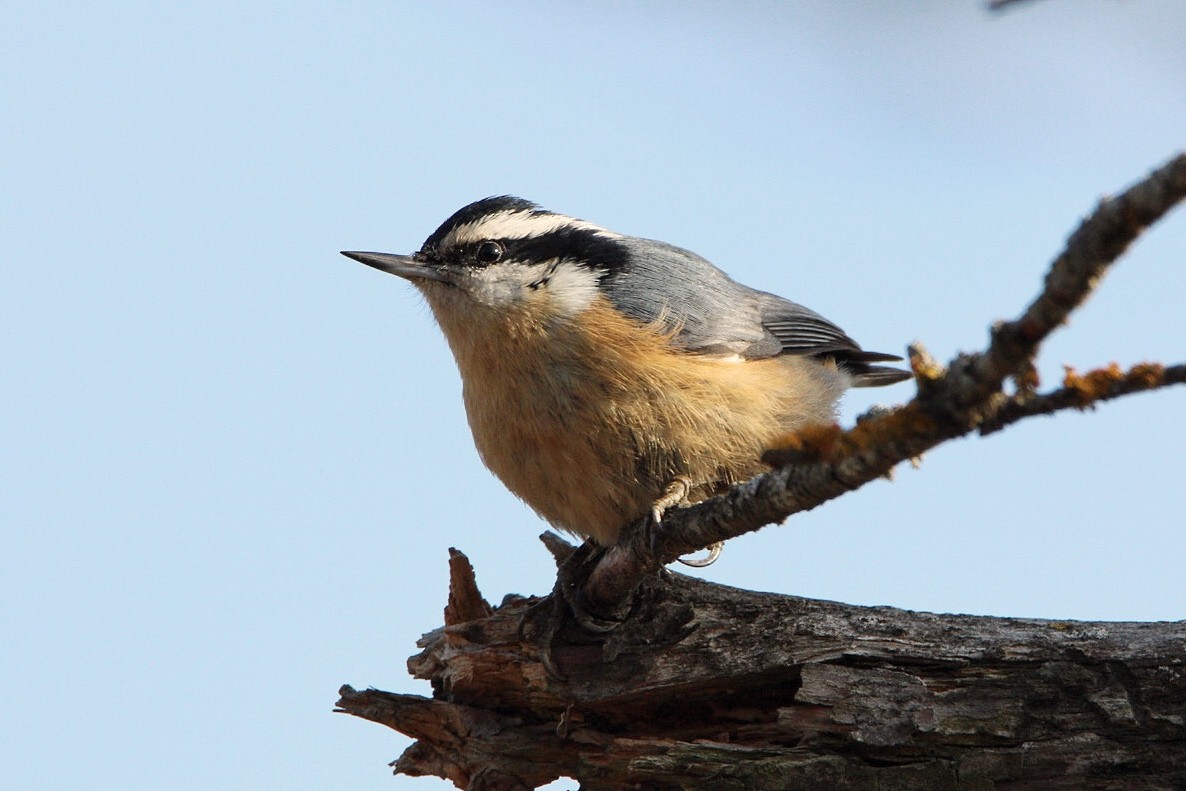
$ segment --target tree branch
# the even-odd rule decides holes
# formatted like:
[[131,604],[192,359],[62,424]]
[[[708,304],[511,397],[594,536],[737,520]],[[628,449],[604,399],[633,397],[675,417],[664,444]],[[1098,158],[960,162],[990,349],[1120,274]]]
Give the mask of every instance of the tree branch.
[[1176,384],[1186,384],[1186,363],[1168,367],[1153,363],[1141,363],[1126,371],[1113,364],[1081,375],[1067,366],[1063,387],[1045,394],[1037,394],[1025,391],[1016,393],[1003,403],[992,418],[979,426],[979,433],[984,436],[993,433],[1018,420],[1037,415],[1046,415],[1070,408],[1081,410],[1092,409],[1096,403],[1135,393],[1146,392]]
[[[408,669],[433,685],[434,699],[342,687],[339,710],[388,725],[419,740],[394,764],[398,773],[436,775],[476,791],[521,791],[565,775],[578,778],[584,791],[637,787],[656,789],[937,789],[1166,789],[1186,787],[1186,622],[1153,624],[1085,623],[923,614],[748,592],[654,571],[677,557],[805,511],[871,481],[941,442],[976,431],[986,435],[1026,418],[1186,382],[1186,365],[1109,366],[1082,374],[1068,369],[1061,387],[1041,394],[1033,361],[1042,342],[1090,295],[1107,269],[1141,233],[1186,196],[1186,155],[1180,155],[1119,196],[1101,201],[1052,264],[1041,293],[1015,320],[994,325],[988,348],[941,365],[918,343],[909,349],[918,392],[909,403],[860,420],[851,430],[821,425],[787,438],[766,456],[778,468],[699,505],[669,512],[658,532],[637,528],[598,557],[576,596],[599,613],[630,611],[617,629],[594,634],[570,620],[544,632],[539,645],[524,639],[524,620],[556,601],[509,597],[496,609],[482,598],[465,555],[450,550],[450,594],[443,627],[425,635]],[[545,542],[558,562],[568,565],[588,554],[552,536]]]
[[[1038,381],[1033,361],[1043,340],[1092,294],[1110,265],[1151,225],[1186,197],[1186,153],[1178,155],[1118,196],[1103,199],[1068,239],[1065,249],[1052,264],[1040,294],[1016,320],[994,324],[988,349],[978,354],[961,354],[946,367],[939,365],[919,343],[909,349],[918,389],[913,400],[843,431],[836,427],[815,427],[788,438],[766,458],[782,467],[734,487],[727,493],[689,508],[669,511],[659,532],[638,527],[605,553],[589,574],[581,596],[592,611],[610,613],[620,609],[644,576],[679,557],[811,509],[889,473],[899,463],[919,456],[942,442],[982,429],[988,434],[1027,415],[1021,405],[1032,400]],[[1007,397],[1002,388],[1009,377],[1017,383],[1017,393]],[[1109,397],[1140,390],[1132,384]],[[1068,393],[1060,397],[1073,401],[1076,394]]]
[[398,773],[438,775],[469,789],[529,789],[563,776],[576,777],[585,791],[631,788],[834,791],[881,788],[915,791],[992,789],[1166,789],[1186,787],[1186,623],[1097,623],[922,614],[885,607],[861,607],[744,591],[677,575],[645,581],[634,616],[612,634],[595,639],[577,633],[554,649],[564,679],[548,674],[535,647],[521,641],[519,625],[533,600],[511,598],[488,617],[438,628],[419,641],[423,651],[408,661],[412,675],[432,682],[436,700],[342,687],[339,710],[392,727],[419,739],[394,765]]

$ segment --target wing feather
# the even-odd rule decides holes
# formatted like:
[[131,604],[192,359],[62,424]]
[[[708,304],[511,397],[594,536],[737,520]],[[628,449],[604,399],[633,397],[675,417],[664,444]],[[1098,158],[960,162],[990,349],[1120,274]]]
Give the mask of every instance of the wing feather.
[[644,323],[662,322],[675,333],[675,341],[687,351],[712,355],[737,354],[750,360],[786,354],[829,359],[853,376],[856,387],[889,384],[911,377],[908,372],[869,363],[900,360],[896,355],[865,351],[837,325],[810,309],[780,297],[739,284],[708,261],[688,251],[657,241],[634,239],[630,247],[631,253],[625,265],[605,273],[602,283],[604,291],[618,309]]

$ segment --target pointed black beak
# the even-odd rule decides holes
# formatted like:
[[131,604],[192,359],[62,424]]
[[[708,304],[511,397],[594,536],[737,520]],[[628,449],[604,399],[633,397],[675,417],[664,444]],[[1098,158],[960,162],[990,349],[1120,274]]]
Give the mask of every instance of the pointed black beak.
[[369,252],[341,251],[342,255],[387,273],[411,280],[424,279],[447,282],[447,277],[439,270],[416,260],[413,256]]

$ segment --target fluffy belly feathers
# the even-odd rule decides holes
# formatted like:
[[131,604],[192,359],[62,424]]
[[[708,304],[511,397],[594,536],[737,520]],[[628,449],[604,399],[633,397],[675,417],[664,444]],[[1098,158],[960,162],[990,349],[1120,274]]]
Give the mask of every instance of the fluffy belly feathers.
[[[550,323],[535,315],[508,324],[503,313],[495,327],[472,315],[466,327],[446,333],[463,374],[465,409],[483,463],[511,490],[552,525],[607,546],[615,542],[622,528],[646,515],[671,481],[681,475],[693,481],[692,502],[767,469],[758,459],[775,437],[811,423],[833,421],[836,402],[848,382],[841,372],[810,359],[786,356],[747,361],[703,356],[674,349],[667,336],[595,303],[576,321]],[[811,381],[813,397],[806,397],[804,383]]]

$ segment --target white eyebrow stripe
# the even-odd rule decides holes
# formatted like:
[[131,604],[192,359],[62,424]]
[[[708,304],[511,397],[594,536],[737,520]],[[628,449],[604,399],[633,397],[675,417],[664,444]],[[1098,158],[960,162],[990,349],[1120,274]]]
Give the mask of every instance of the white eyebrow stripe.
[[543,236],[566,227],[592,231],[615,239],[619,235],[591,223],[563,215],[548,213],[534,213],[517,210],[507,210],[475,221],[458,226],[450,231],[441,242],[442,247],[470,244],[489,239],[521,240]]

